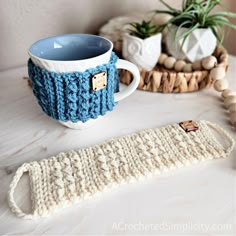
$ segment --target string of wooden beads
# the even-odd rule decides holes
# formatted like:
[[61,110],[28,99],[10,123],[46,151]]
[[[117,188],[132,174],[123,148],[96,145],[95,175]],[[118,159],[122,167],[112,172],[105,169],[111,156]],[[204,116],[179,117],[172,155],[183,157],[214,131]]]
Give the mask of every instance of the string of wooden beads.
[[233,90],[228,89],[229,85],[227,80],[226,79],[222,79],[220,80],[216,80],[214,83],[214,89],[219,92],[221,92],[221,95],[223,99],[226,109],[228,109],[230,117],[230,121],[234,128],[236,129],[236,92],[232,91]]
[[[236,131],[236,92],[229,89],[229,84],[227,80],[225,79],[226,73],[225,69],[223,68],[221,63],[217,65],[211,70],[210,75],[215,81],[213,86],[216,91],[221,92],[221,95],[223,99],[225,106],[229,113],[230,121]],[[222,53],[220,57],[220,61],[223,61],[228,60],[228,56],[227,53]],[[218,48],[217,47],[216,54],[217,55],[219,55],[222,49]]]
[[223,79],[225,76],[225,70],[222,66],[218,65],[217,58],[214,56],[209,56],[201,60],[199,60],[193,63],[189,63],[183,60],[177,60],[173,57],[172,56],[168,56],[166,53],[162,53],[159,58],[158,64],[162,65],[167,69],[172,69],[176,71],[177,72],[184,72],[189,73],[193,71],[210,70],[211,76],[214,80]]

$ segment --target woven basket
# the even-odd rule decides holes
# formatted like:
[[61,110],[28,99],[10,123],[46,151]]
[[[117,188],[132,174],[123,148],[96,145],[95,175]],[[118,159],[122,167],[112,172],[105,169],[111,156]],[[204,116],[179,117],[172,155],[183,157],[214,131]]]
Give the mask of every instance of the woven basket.
[[[139,84],[138,89],[148,91],[154,92],[171,93],[180,93],[197,91],[211,86],[213,81],[210,75],[210,71],[206,70],[198,71],[194,71],[190,73],[181,72],[177,72],[173,70],[169,70],[158,64],[157,64],[155,68],[151,71],[146,71],[142,69],[140,71],[141,79]],[[227,73],[228,67],[228,55],[226,50],[218,46],[213,54],[217,59],[218,63],[217,66],[223,66]],[[132,81],[132,76],[129,71],[124,70],[120,70],[120,81],[128,86]],[[120,54],[120,45],[118,49],[115,46],[116,51]]]

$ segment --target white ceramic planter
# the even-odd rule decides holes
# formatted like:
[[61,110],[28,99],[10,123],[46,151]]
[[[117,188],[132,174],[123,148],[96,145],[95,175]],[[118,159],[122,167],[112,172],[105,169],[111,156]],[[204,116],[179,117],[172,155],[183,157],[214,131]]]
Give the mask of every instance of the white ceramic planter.
[[168,52],[177,59],[189,60],[190,62],[194,62],[208,56],[212,54],[217,44],[217,42],[216,38],[212,32],[210,28],[200,28],[195,30],[189,35],[185,41],[185,42],[182,48],[182,45],[183,39],[177,40],[175,40],[179,38],[189,29],[185,28],[182,28],[177,31],[177,26],[171,25],[166,36],[166,44]]
[[123,36],[123,41],[122,56],[127,60],[135,64],[139,67],[144,69],[148,71],[152,70],[155,66],[159,58],[161,51],[161,44],[162,34],[160,33],[157,34],[145,39],[141,39],[137,37],[131,35],[127,33],[126,32]]

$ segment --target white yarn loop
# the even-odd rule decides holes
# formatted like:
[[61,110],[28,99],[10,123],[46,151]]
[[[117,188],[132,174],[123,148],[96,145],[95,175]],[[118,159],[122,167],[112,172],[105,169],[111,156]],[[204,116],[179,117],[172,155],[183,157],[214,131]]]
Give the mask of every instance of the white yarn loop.
[[220,134],[229,142],[229,144],[225,151],[226,155],[231,154],[229,153],[233,150],[235,143],[234,139],[221,127],[218,125],[214,123],[208,122],[210,121],[205,121],[209,126],[210,127],[217,131]]
[[8,200],[10,208],[18,217],[21,217],[27,219],[32,219],[33,217],[33,215],[32,214],[28,214],[22,211],[17,204],[14,199],[14,195],[15,189],[17,185],[24,173],[28,172],[30,169],[30,165],[29,163],[25,163],[17,170],[15,175],[13,178],[12,182],[11,182],[8,194]]

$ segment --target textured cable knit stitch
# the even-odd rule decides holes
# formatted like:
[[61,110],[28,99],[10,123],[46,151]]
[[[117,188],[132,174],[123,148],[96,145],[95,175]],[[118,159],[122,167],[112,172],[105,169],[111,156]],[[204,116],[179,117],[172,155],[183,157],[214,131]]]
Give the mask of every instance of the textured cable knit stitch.
[[[95,68],[89,68],[84,72],[62,73],[51,72],[40,68],[33,63],[30,58],[28,62],[28,73],[32,83],[33,92],[37,99],[39,104],[44,112],[49,116],[57,120],[64,121],[69,121],[76,122],[80,121],[85,122],[90,119],[96,119],[98,116],[103,115],[108,111],[112,111],[116,103],[114,101],[114,92],[118,92],[119,88],[119,78],[116,66],[117,57],[113,52],[108,64],[100,65]],[[104,89],[97,91],[93,91],[91,81],[92,75],[101,72],[107,72],[107,85]]]
[[[234,141],[223,129],[216,125],[206,121],[197,122],[199,127],[198,131],[186,133],[178,124],[174,124],[158,129],[150,129],[142,131],[129,135],[111,140],[99,145],[78,150],[59,154],[50,158],[37,162],[25,163],[18,169],[11,183],[8,198],[10,208],[17,216],[30,219],[36,217],[46,216],[51,214],[55,210],[83,199],[94,195],[112,186],[130,182],[131,180],[135,180],[170,169],[205,160],[211,159],[224,158],[230,153],[234,145]],[[31,186],[32,214],[25,214],[17,205],[14,200],[13,194],[17,184],[24,172],[28,172]],[[227,144],[225,147],[218,142],[211,131],[211,128],[221,134]]]

